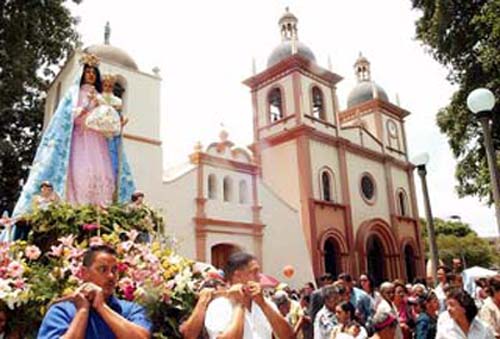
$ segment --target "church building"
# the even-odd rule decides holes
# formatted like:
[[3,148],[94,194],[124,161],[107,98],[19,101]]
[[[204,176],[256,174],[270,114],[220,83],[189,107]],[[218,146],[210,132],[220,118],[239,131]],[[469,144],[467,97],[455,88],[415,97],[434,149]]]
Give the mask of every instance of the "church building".
[[[386,279],[404,278],[411,281],[418,276],[424,276],[424,257],[413,178],[414,166],[409,162],[404,119],[411,113],[389,101],[385,91],[371,79],[370,62],[362,55],[354,62],[354,69],[357,83],[347,97],[347,109],[340,111],[336,91],[342,77],[318,64],[312,50],[298,39],[298,19],[287,10],[279,20],[281,41],[269,56],[266,69],[242,81],[249,88],[253,114],[253,143],[247,147],[238,147],[231,142],[227,131],[222,131],[218,140],[205,147],[197,143],[185,164],[163,170],[161,136],[159,132],[161,79],[157,71],[151,74],[140,71],[135,62],[126,52],[109,44],[109,37],[104,44],[87,47],[84,51],[101,57],[101,73],[116,73],[124,105],[123,111],[130,121],[124,130],[125,147],[137,187],[144,192],[151,206],[162,211],[167,222],[167,232],[178,239],[179,253],[221,268],[230,253],[239,250],[251,251],[261,262],[263,271],[295,286],[312,280],[327,272],[335,275],[345,271],[357,276],[368,272],[378,283]],[[45,118],[47,123],[61,95],[72,83],[82,51],[77,51],[68,61],[54,81],[48,93]],[[292,265],[295,269],[294,277],[286,278],[282,275],[284,265]]]

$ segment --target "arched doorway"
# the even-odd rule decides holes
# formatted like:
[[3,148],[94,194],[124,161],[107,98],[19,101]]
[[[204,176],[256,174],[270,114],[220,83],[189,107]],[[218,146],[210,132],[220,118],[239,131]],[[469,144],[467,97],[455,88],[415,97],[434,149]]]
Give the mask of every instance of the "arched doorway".
[[384,251],[381,239],[376,235],[372,235],[368,238],[366,247],[367,261],[368,274],[374,279],[374,283],[378,286],[380,284],[385,280],[384,259]]
[[226,266],[227,260],[230,255],[241,250],[238,246],[231,244],[223,243],[215,245],[211,249],[211,264],[217,268],[222,269]]
[[341,254],[339,245],[335,239],[329,236],[324,243],[323,249],[324,253],[324,263],[325,273],[330,273],[334,278],[340,273],[340,258]]
[[411,283],[414,281],[416,274],[416,269],[415,271],[416,266],[415,255],[413,248],[409,245],[404,246],[404,256],[406,272],[407,277],[407,281]]

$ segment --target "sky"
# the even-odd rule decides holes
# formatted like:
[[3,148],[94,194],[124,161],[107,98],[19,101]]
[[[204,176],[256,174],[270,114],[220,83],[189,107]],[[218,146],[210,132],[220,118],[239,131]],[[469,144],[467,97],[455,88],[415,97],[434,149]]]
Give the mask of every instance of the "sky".
[[[427,177],[433,216],[447,219],[456,214],[482,236],[493,236],[497,234],[494,210],[485,206],[475,198],[459,199],[455,191],[454,167],[455,163],[444,135],[440,134],[435,122],[436,112],[447,104],[454,90],[446,78],[448,72],[430,56],[415,38],[415,22],[421,13],[411,10],[411,0],[350,0],[346,1],[324,0],[186,0],[182,1],[162,0],[84,0],[80,5],[68,4],[73,14],[79,18],[78,30],[84,46],[103,42],[105,25],[108,20],[111,26],[111,44],[124,50],[132,56],[142,71],[152,73],[153,67],[158,67],[162,78],[161,113],[161,125],[165,167],[185,161],[198,140],[205,146],[217,139],[222,125],[229,133],[229,138],[239,146],[249,145],[252,141],[252,107],[249,89],[240,82],[252,75],[252,60],[255,59],[257,73],[265,69],[268,55],[281,40],[277,22],[287,7],[299,18],[298,27],[299,40],[311,48],[319,65],[327,69],[330,57],[333,72],[345,78],[338,86],[339,107],[345,110],[348,93],[356,83],[353,65],[360,52],[370,60],[372,79],[384,88],[391,102],[396,103],[396,94],[400,99],[400,106],[410,111],[411,115],[405,120],[410,159],[426,151],[430,156]],[[425,216],[419,178],[415,177],[420,215]]]

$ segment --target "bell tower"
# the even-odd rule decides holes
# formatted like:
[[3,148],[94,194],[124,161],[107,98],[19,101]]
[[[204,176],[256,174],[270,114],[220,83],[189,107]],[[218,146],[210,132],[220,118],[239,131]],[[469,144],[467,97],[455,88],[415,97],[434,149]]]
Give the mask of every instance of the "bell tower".
[[[285,201],[300,213],[303,228],[312,262],[317,262],[317,232],[310,204],[315,195],[313,184],[316,180],[316,151],[322,147],[311,144],[311,138],[333,138],[339,135],[337,111],[336,84],[343,78],[317,64],[313,51],[298,39],[298,18],[287,9],[278,22],[281,36],[281,41],[274,49],[269,56],[266,69],[245,80],[244,84],[250,87],[252,95],[254,139],[253,148],[263,181],[267,184]],[[319,267],[314,267],[315,273],[319,273]],[[323,147],[322,152],[328,149]]]

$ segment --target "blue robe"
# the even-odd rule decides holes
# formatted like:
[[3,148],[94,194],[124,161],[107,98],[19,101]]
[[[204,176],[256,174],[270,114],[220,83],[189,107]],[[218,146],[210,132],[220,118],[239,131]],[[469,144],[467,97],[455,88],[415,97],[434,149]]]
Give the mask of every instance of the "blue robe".
[[[20,197],[15,206],[12,217],[16,218],[28,213],[32,212],[32,202],[34,195],[39,193],[42,181],[48,181],[52,183],[55,192],[65,201],[66,191],[74,116],[73,110],[78,102],[81,75],[84,70],[81,66],[72,84],[62,99],[44,132],[36,153],[28,178],[22,189]],[[117,184],[117,201],[124,204],[129,201],[132,194],[135,190],[135,186],[131,171],[125,155],[123,147],[117,147],[122,141],[120,136],[109,142],[108,146]],[[0,236],[0,241],[10,240],[4,230]]]

